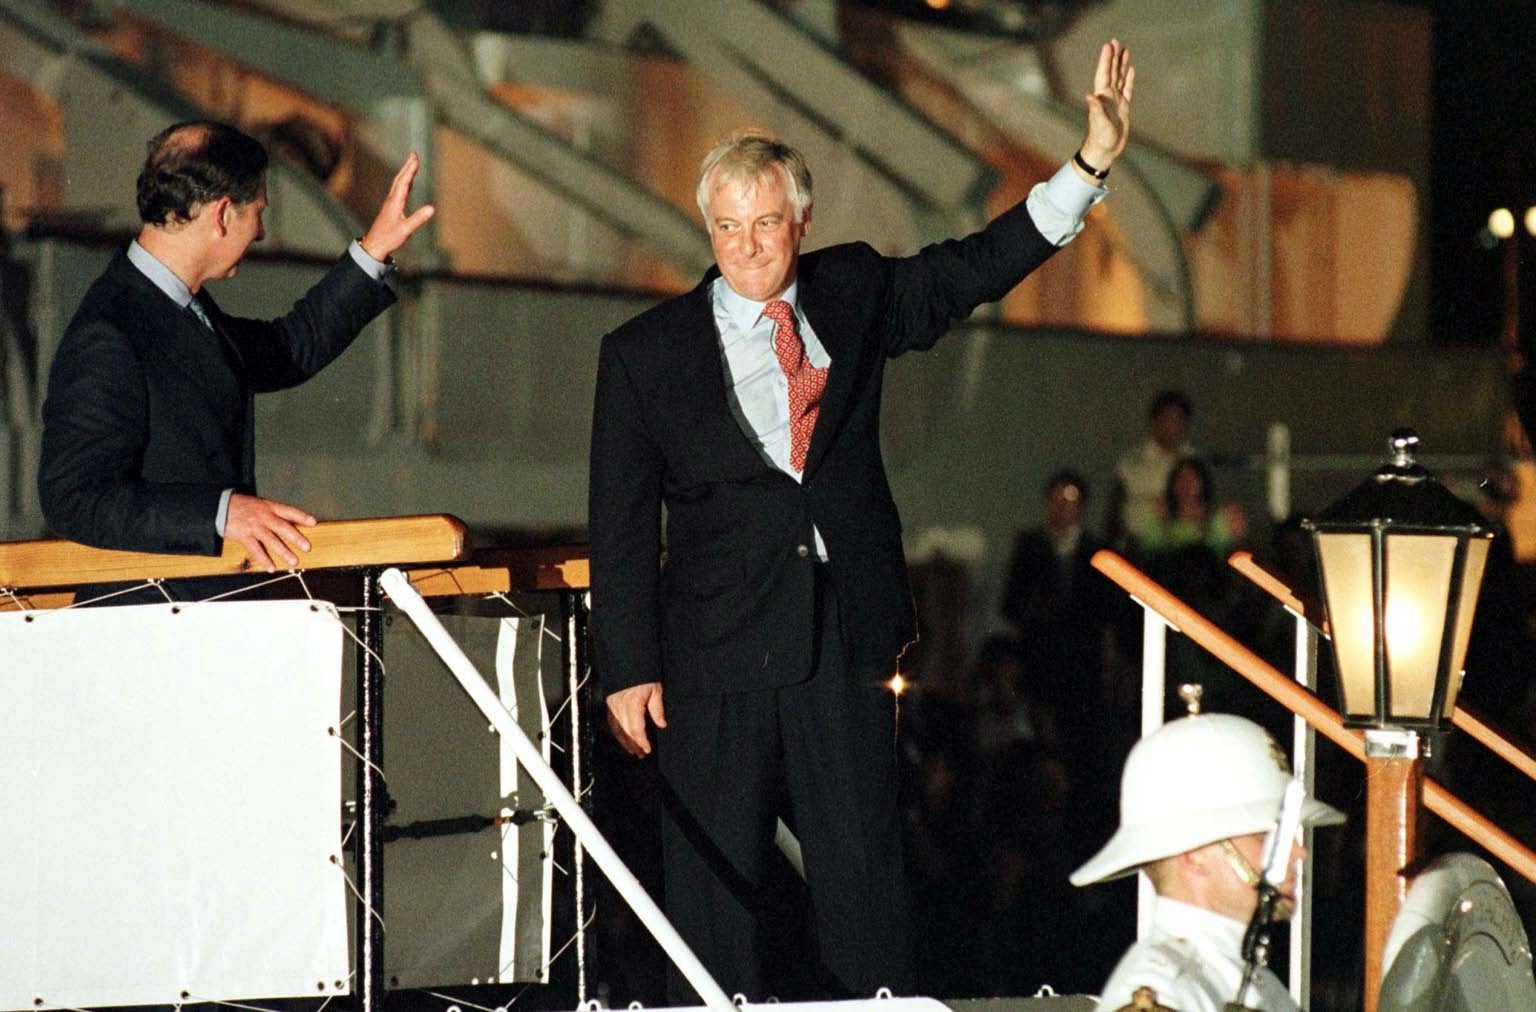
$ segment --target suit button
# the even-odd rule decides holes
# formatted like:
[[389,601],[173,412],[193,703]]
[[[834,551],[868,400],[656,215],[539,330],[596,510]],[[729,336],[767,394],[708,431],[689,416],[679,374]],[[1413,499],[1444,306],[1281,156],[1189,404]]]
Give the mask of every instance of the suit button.
[[806,544],[797,545],[796,552],[799,557],[804,558],[809,555],[809,549]]

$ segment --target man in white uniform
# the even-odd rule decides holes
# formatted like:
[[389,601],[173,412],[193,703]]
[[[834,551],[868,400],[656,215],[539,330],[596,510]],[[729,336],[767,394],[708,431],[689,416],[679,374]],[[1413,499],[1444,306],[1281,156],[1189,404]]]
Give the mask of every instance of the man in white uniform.
[[[1138,742],[1129,755],[1122,778],[1120,827],[1105,847],[1070,877],[1078,887],[1144,871],[1157,892],[1151,931],[1128,950],[1101,991],[1098,1009],[1107,1012],[1129,1006],[1138,988],[1151,988],[1158,1005],[1181,1012],[1223,1012],[1228,1002],[1263,1012],[1296,1012],[1297,1007],[1280,981],[1267,967],[1259,970],[1239,997],[1243,982],[1242,938],[1258,902],[1257,886],[1266,834],[1274,831],[1290,775],[1284,754],[1263,729],[1248,720],[1227,714],[1204,714],[1174,720]],[[1342,823],[1344,814],[1309,797],[1301,807],[1304,827]],[[1304,851],[1292,840],[1291,870],[1280,885],[1280,916],[1288,916],[1296,864]]]

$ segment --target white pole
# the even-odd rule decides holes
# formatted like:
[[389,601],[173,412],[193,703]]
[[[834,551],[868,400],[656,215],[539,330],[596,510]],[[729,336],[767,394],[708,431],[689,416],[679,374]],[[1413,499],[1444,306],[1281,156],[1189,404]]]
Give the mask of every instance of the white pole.
[[1291,481],[1292,459],[1289,427],[1283,422],[1274,422],[1268,429],[1266,445],[1266,497],[1270,518],[1277,523],[1287,518],[1291,512]]
[[[1314,906],[1314,881],[1313,828],[1303,829],[1304,857],[1295,884],[1295,900],[1290,926],[1289,975],[1290,993],[1300,1009],[1311,1005],[1312,929]],[[1296,614],[1294,678],[1309,690],[1316,691],[1319,633],[1302,617]],[[1316,731],[1299,715],[1294,718],[1292,750],[1294,772],[1310,795],[1314,791]]]
[[[1162,617],[1133,596],[1132,600],[1143,608],[1142,682],[1141,703],[1141,733],[1143,737],[1152,733],[1164,724],[1167,631],[1170,627]],[[1156,894],[1147,875],[1138,875],[1138,939],[1144,939],[1150,935]]]
[[489,720],[602,871],[648,929],[709,1008],[722,1012],[736,1012],[734,1005],[588,817],[482,676],[399,569],[391,567],[381,575],[380,584],[391,599],[414,623],[471,698]]

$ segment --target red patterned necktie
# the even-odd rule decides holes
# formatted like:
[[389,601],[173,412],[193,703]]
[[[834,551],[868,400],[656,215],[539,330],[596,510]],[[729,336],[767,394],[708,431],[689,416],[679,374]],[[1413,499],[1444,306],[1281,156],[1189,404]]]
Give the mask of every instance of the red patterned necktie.
[[764,306],[763,315],[775,322],[774,345],[777,357],[788,383],[788,401],[790,425],[790,464],[796,472],[803,471],[827,376],[827,369],[815,367],[809,362],[799,335],[793,310],[789,303],[783,300],[775,300]]

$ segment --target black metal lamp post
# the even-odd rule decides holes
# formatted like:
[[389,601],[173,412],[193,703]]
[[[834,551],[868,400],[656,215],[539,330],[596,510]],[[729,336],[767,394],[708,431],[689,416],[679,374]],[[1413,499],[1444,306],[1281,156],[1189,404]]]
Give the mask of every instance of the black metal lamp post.
[[1418,814],[1422,804],[1422,732],[1446,728],[1454,709],[1493,530],[1480,513],[1448,491],[1414,460],[1419,441],[1415,432],[1397,430],[1390,440],[1391,459],[1373,476],[1305,525],[1313,534],[1339,687],[1341,716],[1347,725],[1365,728],[1367,783],[1365,955],[1365,1010],[1375,1012],[1383,969],[1380,962],[1390,928],[1408,887],[1403,873],[1416,859]]

